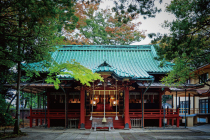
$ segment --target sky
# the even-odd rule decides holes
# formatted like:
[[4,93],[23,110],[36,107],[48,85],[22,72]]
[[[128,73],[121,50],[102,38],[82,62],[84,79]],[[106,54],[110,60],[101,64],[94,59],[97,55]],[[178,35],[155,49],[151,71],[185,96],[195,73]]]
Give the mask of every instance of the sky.
[[[140,31],[145,30],[147,30],[147,32],[145,32],[146,36],[146,38],[140,42],[136,42],[131,44],[132,45],[143,45],[148,44],[150,43],[152,39],[150,39],[147,35],[150,33],[159,33],[163,34],[165,33],[169,33],[169,30],[167,29],[162,28],[161,25],[165,20],[172,21],[176,19],[175,16],[167,12],[165,12],[165,8],[166,4],[169,4],[171,0],[163,0],[162,4],[159,4],[158,0],[156,0],[155,4],[157,7],[162,9],[163,10],[159,13],[155,15],[157,16],[155,18],[151,18],[143,19],[143,16],[139,16],[141,17],[137,20],[143,23],[139,26],[139,29]],[[111,8],[113,5],[113,1],[111,0],[104,0],[104,4],[103,2],[100,6],[100,8]]]

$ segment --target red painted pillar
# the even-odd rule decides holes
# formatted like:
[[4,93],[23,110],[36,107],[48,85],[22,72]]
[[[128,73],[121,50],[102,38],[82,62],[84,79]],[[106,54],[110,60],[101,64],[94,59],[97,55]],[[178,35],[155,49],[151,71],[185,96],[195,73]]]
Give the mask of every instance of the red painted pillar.
[[125,123],[125,128],[123,129],[129,129],[130,120],[129,119],[129,90],[128,86],[126,86],[125,91],[125,115],[124,113],[125,117],[125,121],[124,119]]
[[[176,121],[177,125],[176,123],[177,127],[179,127],[179,117],[177,117]],[[177,109],[177,116],[179,116],[179,109]]]
[[141,94],[142,100],[141,104],[142,102],[142,128],[144,128],[144,119],[145,121],[144,116],[144,98],[143,91]]
[[151,104],[152,103],[154,103],[153,99],[153,95],[149,95],[150,97]]
[[[168,107],[166,110],[166,114],[168,117],[169,114],[170,113]],[[169,118],[167,118],[167,125],[169,125],[169,120],[170,122]]]
[[85,91],[83,86],[81,86],[80,93],[80,129],[85,129]]
[[32,108],[30,108],[30,127],[32,127],[32,120],[33,122],[32,115]]
[[168,126],[170,121],[168,117],[167,119],[167,124]]
[[159,127],[162,127],[162,118],[159,118]]

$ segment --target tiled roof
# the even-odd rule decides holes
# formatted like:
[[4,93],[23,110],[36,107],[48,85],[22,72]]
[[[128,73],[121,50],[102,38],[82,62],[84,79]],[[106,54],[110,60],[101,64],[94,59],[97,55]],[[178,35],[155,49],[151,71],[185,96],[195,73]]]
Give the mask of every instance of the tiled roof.
[[130,74],[131,73],[124,72],[121,70],[117,70],[119,69],[114,68],[105,61],[102,63],[102,64],[92,70],[94,72],[111,72],[116,76],[122,78],[126,78],[124,77],[129,78],[131,78],[135,76]]
[[[98,72],[103,71],[107,72],[109,71],[115,73],[117,76],[122,77],[129,77],[132,79],[149,79],[154,78],[148,74],[153,73],[153,74],[158,73],[166,73],[170,71],[171,67],[169,66],[159,67],[160,62],[153,58],[158,56],[157,55],[153,45],[98,45],[66,45],[68,46],[64,46],[57,51],[52,54],[53,59],[59,63],[65,63],[66,61],[70,61],[69,62],[73,59],[77,62],[78,62],[82,65],[90,69],[94,72]],[[104,62],[108,63],[106,64],[108,65],[103,65]]]
[[155,82],[151,83],[151,86],[150,83],[145,83],[137,82],[138,86],[141,87],[148,87],[150,84],[150,88],[158,88],[156,87],[161,88],[162,88],[169,87],[165,85],[160,82]]

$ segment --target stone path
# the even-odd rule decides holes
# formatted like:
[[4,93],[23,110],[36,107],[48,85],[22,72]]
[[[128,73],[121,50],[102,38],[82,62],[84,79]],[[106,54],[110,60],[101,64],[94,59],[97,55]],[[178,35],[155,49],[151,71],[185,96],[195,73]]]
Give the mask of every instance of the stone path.
[[70,129],[61,129],[53,128],[49,129],[39,128],[26,128],[21,130],[29,135],[21,137],[8,139],[11,140],[163,140],[161,139],[169,140],[186,139],[190,140],[194,140],[199,139],[199,140],[206,139],[210,139],[210,126],[208,123],[207,125],[194,127],[192,128],[184,128],[182,127],[169,129],[171,128],[162,129],[164,128],[135,128],[128,130],[117,130],[117,129],[113,131],[96,131],[96,132],[88,130]]
[[210,133],[200,132],[167,132],[163,133],[159,132],[88,132],[90,133],[82,132],[78,133],[66,132],[61,132],[63,133],[57,132],[53,133],[51,132],[27,132],[28,135],[17,138],[12,138],[7,140],[163,140],[161,139],[171,140],[184,139],[193,140],[200,139],[198,140],[206,139],[210,139]]

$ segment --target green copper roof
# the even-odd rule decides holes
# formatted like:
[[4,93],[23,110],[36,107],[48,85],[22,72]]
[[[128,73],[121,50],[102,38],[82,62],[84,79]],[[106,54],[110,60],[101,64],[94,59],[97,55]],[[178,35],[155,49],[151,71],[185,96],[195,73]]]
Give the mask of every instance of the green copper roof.
[[[76,45],[68,45],[64,46],[57,51],[52,54],[53,59],[59,63],[64,63],[73,59],[77,62],[86,67],[90,69],[94,72],[112,72],[115,76],[123,78],[127,77],[131,79],[150,79],[154,77],[148,74],[153,73],[153,74],[158,73],[166,73],[170,71],[171,67],[167,66],[163,67],[159,67],[160,62],[154,59],[157,55],[153,45],[96,45],[82,45],[84,46]],[[67,75],[63,76],[59,75],[60,78],[67,78]]]

